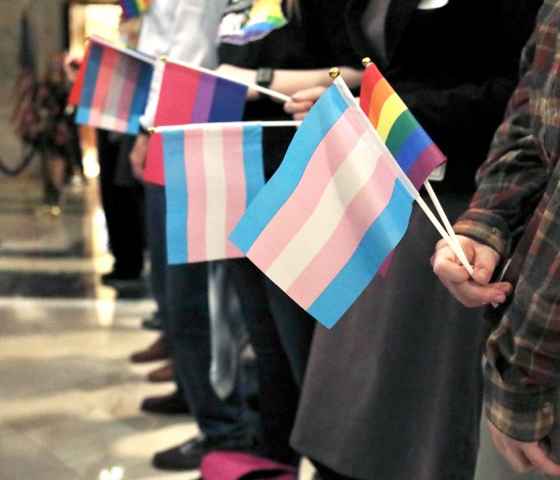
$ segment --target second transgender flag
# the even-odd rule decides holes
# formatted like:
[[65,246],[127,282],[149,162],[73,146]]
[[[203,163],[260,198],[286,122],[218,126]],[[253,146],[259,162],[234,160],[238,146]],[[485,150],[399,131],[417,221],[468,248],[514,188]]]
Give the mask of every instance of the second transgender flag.
[[256,194],[264,184],[262,145],[262,127],[258,125],[236,125],[228,126],[201,125],[154,134],[161,137],[164,153],[165,164],[167,216],[167,240],[168,260],[169,264],[178,264],[241,257],[245,255],[227,238]]

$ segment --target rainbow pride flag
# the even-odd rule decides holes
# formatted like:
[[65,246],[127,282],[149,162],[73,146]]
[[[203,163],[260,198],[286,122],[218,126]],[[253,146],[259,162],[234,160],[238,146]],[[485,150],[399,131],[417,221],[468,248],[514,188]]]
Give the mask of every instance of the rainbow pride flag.
[[[196,123],[241,121],[243,115],[247,91],[247,86],[235,82],[210,73],[167,61],[161,61],[156,68],[156,75],[161,75],[160,89],[154,122],[156,127]],[[144,181],[160,185],[164,185],[163,160],[163,150],[160,136],[152,136],[149,143],[147,159],[144,174]]]
[[337,78],[312,108],[295,135],[280,167],[254,200],[230,237],[249,259],[297,303],[328,328],[333,326],[371,281],[387,256],[398,244],[408,227],[414,195],[412,186],[402,181],[403,175],[395,161],[374,131],[368,119],[357,106],[350,92],[341,78]]
[[141,15],[146,12],[149,8],[152,0],[118,0],[121,6],[123,11],[123,16],[125,20],[137,17]]
[[226,15],[220,27],[219,34],[220,41],[231,44],[242,45],[263,38],[273,31],[286,25],[287,21],[283,13],[282,6],[282,0],[255,0],[248,16],[242,13]]
[[167,248],[169,265],[241,257],[245,255],[227,238],[249,205],[264,184],[262,145],[262,126],[255,124],[237,124],[204,125],[188,126],[182,129],[153,134],[161,138],[164,153],[166,181],[166,196]]
[[83,66],[83,72],[79,72],[77,81],[80,92],[72,92],[70,101],[75,101],[79,96],[78,108],[76,118],[77,123],[123,133],[135,134],[139,133],[139,118],[144,112],[147,102],[153,71],[153,58],[128,49],[122,49],[91,39]]
[[432,171],[444,163],[446,158],[420,125],[399,96],[374,64],[369,64],[366,68],[362,82],[360,96],[360,105],[383,140],[403,170],[409,177],[416,188],[420,188]]

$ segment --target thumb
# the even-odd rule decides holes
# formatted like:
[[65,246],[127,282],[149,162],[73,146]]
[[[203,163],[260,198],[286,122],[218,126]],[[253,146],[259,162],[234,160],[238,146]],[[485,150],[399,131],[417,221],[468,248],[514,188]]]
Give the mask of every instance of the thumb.
[[474,280],[478,283],[485,285],[488,284],[493,274],[499,259],[498,253],[490,247],[484,245],[480,245],[475,248],[474,263]]

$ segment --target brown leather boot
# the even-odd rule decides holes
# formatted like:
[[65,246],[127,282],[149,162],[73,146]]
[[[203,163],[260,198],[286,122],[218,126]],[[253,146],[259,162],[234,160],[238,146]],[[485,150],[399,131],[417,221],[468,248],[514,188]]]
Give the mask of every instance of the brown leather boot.
[[164,336],[160,334],[160,337],[146,349],[138,352],[133,353],[130,357],[130,361],[134,363],[143,363],[161,360],[169,358],[169,352],[167,347],[167,343]]
[[148,381],[156,383],[162,382],[166,382],[174,380],[174,371],[173,364],[174,363],[170,362],[165,365],[149,373],[147,376]]

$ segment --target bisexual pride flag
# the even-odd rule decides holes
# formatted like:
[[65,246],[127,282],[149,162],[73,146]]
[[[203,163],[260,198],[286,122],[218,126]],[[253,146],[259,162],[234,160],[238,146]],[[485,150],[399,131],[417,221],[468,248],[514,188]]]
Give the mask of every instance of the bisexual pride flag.
[[138,134],[140,125],[139,120],[146,107],[153,71],[153,58],[132,50],[118,48],[91,38],[83,66],[84,71],[78,74],[78,85],[82,89],[70,96],[75,98],[79,97],[78,108],[76,116],[77,123],[123,133]]
[[362,81],[360,97],[360,105],[396,160],[415,186],[419,188],[429,176],[431,172],[445,162],[446,158],[420,125],[402,100],[375,65],[371,63],[366,68]]
[[218,34],[221,42],[239,45],[243,45],[263,38],[273,31],[286,25],[287,21],[283,13],[282,6],[282,0],[255,0],[248,14],[241,12],[227,13],[222,21]]
[[167,246],[169,264],[178,264],[241,257],[245,255],[227,238],[249,205],[264,184],[262,145],[262,125],[249,123],[237,125],[194,125],[153,134],[161,138],[165,158]]
[[[247,86],[214,74],[212,72],[171,62],[165,60],[158,63],[155,73],[158,77],[160,88],[154,120],[155,127],[196,123],[241,121],[243,115],[247,91]],[[151,136],[144,175],[144,181],[160,185],[164,185],[163,160],[163,152],[160,136]]]
[[131,19],[139,16],[146,12],[149,8],[152,0],[118,0],[121,6],[123,11],[123,16],[125,20]]
[[414,195],[410,182],[401,180],[404,175],[354,100],[340,76],[310,110],[291,143],[281,166],[257,196],[230,237],[249,259],[297,303],[328,328],[333,326],[371,281],[387,256],[401,240],[409,223]]

